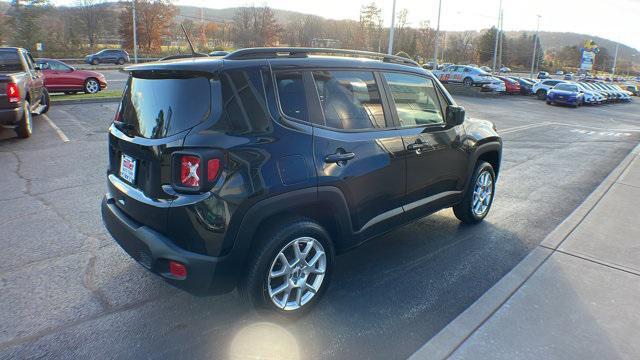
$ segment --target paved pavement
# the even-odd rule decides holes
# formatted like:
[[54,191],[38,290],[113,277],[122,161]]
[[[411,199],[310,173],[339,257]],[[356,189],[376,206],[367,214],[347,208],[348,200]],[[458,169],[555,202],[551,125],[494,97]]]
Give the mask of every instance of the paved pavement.
[[[153,357],[224,358],[259,356],[281,358],[369,358],[398,359],[407,358],[478,299],[533,250],[555,228],[591,193],[640,140],[640,104],[636,103],[574,109],[549,106],[530,98],[506,97],[495,99],[458,98],[471,116],[494,120],[504,139],[505,153],[494,206],[483,225],[462,226],[447,209],[373,240],[337,258],[337,269],[330,290],[310,315],[291,323],[256,317],[234,294],[200,298],[180,292],[146,271],[126,255],[105,232],[99,214],[99,201],[105,190],[106,130],[113,117],[116,104],[93,104],[54,106],[47,117],[35,118],[35,136],[26,140],[16,140],[10,132],[0,130],[0,246],[0,358],[62,357],[67,358]],[[69,141],[63,143],[60,131]]]
[[640,355],[640,259],[640,148],[639,145],[603,182],[582,205],[541,243],[532,253],[474,304],[413,355],[412,360],[449,358],[456,359],[638,359]]

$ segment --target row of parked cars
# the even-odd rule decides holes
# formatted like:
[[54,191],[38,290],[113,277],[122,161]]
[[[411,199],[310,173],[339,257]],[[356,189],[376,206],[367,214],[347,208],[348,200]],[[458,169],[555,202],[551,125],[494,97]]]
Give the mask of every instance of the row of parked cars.
[[548,105],[561,104],[577,107],[584,105],[593,105],[606,103],[629,102],[632,96],[638,96],[638,90],[636,85],[628,85],[628,88],[635,91],[630,91],[614,84],[596,81],[581,81],[575,82],[562,80],[548,79],[535,84],[532,91],[539,100],[545,100]]

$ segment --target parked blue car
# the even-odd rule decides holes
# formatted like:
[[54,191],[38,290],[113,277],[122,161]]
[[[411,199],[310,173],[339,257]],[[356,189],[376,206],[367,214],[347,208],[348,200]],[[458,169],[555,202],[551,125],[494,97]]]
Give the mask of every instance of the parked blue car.
[[573,107],[577,107],[583,105],[584,101],[584,93],[580,90],[576,84],[568,83],[559,83],[550,90],[547,95],[546,101],[548,105],[557,104],[561,104],[568,105]]

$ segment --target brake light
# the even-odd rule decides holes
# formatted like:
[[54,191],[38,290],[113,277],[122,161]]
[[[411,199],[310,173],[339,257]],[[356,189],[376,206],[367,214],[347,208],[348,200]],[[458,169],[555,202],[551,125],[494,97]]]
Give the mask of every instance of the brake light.
[[200,158],[196,156],[188,155],[182,155],[180,159],[181,174],[180,177],[180,186],[195,188],[200,187],[200,173],[201,175],[200,166]]
[[16,103],[20,101],[20,94],[19,89],[16,83],[13,82],[9,82],[7,86],[7,94],[9,103]]

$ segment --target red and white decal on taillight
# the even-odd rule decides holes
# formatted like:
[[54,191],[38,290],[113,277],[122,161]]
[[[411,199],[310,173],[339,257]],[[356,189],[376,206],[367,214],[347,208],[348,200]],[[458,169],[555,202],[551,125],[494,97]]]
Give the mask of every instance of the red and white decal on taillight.
[[9,103],[16,103],[20,101],[20,94],[19,89],[16,83],[13,82],[9,82],[7,86],[7,94]]
[[200,167],[201,165],[199,157],[190,155],[181,155],[180,160],[181,173],[180,178],[180,186],[196,188],[200,186],[200,177],[201,172]]

